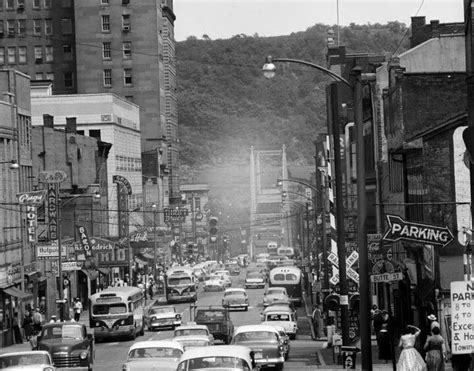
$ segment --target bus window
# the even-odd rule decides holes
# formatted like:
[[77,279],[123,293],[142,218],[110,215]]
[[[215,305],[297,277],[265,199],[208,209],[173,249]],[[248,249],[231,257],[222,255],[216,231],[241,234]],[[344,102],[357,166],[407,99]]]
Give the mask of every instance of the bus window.
[[125,304],[119,303],[121,304],[98,304],[93,306],[93,314],[96,315],[100,315],[117,314],[126,313],[127,311],[127,307]]
[[286,274],[286,280],[289,281],[295,281],[297,280],[297,276],[295,274],[289,273],[290,274]]
[[285,279],[285,275],[283,274],[275,274],[274,276],[274,280],[277,281],[284,281]]

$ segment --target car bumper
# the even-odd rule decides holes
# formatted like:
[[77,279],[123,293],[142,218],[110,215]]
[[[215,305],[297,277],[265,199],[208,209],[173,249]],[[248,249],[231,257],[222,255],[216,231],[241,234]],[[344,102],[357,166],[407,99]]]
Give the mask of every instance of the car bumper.
[[260,288],[265,287],[265,283],[263,282],[246,282],[245,284],[245,288]]
[[274,367],[278,365],[283,364],[285,360],[283,354],[282,356],[274,358],[255,358],[255,361],[258,366],[270,367]]
[[225,288],[224,287],[216,286],[204,286],[204,291],[209,291],[207,292],[214,291],[221,291]]
[[240,304],[241,303],[237,304],[228,304],[222,305],[225,307],[229,309],[243,309],[248,308],[249,304],[244,303]]
[[148,328],[154,329],[161,328],[179,327],[182,323],[182,321],[170,320],[163,322],[153,322],[149,323]]
[[109,338],[120,337],[125,336],[129,336],[133,335],[135,331],[136,331],[134,326],[130,326],[127,328],[123,327],[118,329],[98,328],[94,328],[94,336],[96,339]]

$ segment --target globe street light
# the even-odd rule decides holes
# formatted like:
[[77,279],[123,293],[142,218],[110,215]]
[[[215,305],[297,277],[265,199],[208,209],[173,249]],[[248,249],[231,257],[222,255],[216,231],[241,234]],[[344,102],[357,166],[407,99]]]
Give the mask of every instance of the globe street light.
[[17,161],[18,160],[11,160],[9,161],[1,161],[0,164],[10,164],[9,169],[12,170],[16,170],[20,168],[20,166]]
[[[343,83],[351,89],[353,95],[354,115],[354,121],[356,128],[357,179],[357,197],[358,215],[357,242],[359,250],[359,266],[360,280],[359,284],[360,298],[360,328],[362,355],[362,370],[372,371],[371,337],[370,328],[370,281],[368,265],[368,257],[366,228],[367,210],[365,188],[365,153],[363,131],[361,67],[355,67],[352,71],[354,79],[353,84],[341,76],[324,67],[305,61],[286,58],[274,58],[267,56],[263,68],[263,73],[266,78],[274,78],[276,71],[275,62],[295,63],[316,69]],[[341,246],[340,239],[338,239],[338,252],[341,298],[341,322],[343,343],[347,344],[349,338],[348,313],[348,294],[345,261],[345,246]],[[334,147],[335,158],[339,152],[339,139],[337,134]],[[343,220],[338,220],[338,226],[342,226],[342,231],[344,227]],[[336,187],[341,187],[340,182],[336,182]]]

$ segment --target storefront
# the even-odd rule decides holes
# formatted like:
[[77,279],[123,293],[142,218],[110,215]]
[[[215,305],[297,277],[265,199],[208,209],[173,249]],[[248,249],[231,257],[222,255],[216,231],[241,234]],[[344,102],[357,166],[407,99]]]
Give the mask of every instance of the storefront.
[[0,288],[0,347],[3,347],[11,345],[15,342],[14,335],[14,326],[17,325],[21,327],[22,320],[24,315],[22,312],[22,305],[25,306],[31,305],[30,301],[32,300],[32,294],[24,292],[18,287],[12,285],[10,286]]

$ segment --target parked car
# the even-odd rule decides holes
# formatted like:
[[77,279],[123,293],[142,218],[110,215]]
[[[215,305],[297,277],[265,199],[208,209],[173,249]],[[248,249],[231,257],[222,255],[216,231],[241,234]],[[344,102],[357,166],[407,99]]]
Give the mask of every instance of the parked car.
[[212,346],[214,343],[214,338],[208,327],[205,325],[201,325],[194,323],[188,323],[185,325],[180,326],[174,329],[174,338],[177,338],[181,336],[198,335],[200,335],[207,336]]
[[122,366],[122,371],[148,370],[175,371],[181,357],[184,352],[183,346],[179,342],[164,340],[150,340],[148,341],[142,341],[134,343],[129,349],[128,353],[127,360]]
[[53,366],[53,362],[50,354],[46,351],[21,351],[17,352],[4,353],[0,355],[0,370],[17,371],[54,371],[57,369]]
[[285,288],[283,287],[268,287],[264,294],[263,303],[264,307],[268,306],[270,302],[277,301],[281,301],[288,300],[289,302],[289,297]]
[[175,306],[171,306],[153,306],[146,312],[145,317],[145,323],[149,331],[162,328],[174,328],[182,324],[181,314],[177,312]]
[[55,367],[60,368],[79,368],[93,370],[93,365],[95,353],[94,338],[92,334],[88,334],[86,326],[82,323],[74,322],[55,322],[43,325],[41,333],[37,338],[37,346],[38,350],[47,351],[51,356]]
[[226,286],[226,282],[225,282],[224,278],[219,277],[217,276],[213,276],[215,277],[211,277],[205,281],[204,280],[203,288],[205,292],[216,291],[224,291]]
[[222,306],[229,309],[243,309],[248,312],[249,303],[248,295],[245,289],[241,288],[227,288],[224,293],[222,300]]
[[251,271],[246,273],[245,282],[244,284],[245,288],[264,288],[265,286],[266,281],[264,275],[259,271]]
[[284,328],[290,339],[292,340],[296,338],[297,327],[297,323],[294,312],[288,307],[284,306],[271,306],[264,309],[262,318],[262,322],[269,322],[274,323]]
[[219,371],[257,371],[257,366],[251,350],[249,347],[233,345],[221,345],[217,346],[212,346],[201,348],[196,348],[188,350],[184,353],[177,367],[177,371],[184,371],[201,369],[210,370],[215,369]]
[[229,312],[226,308],[217,306],[211,306],[207,307],[195,307],[195,322],[198,324],[206,325],[215,339],[222,340],[225,344],[229,344],[232,338],[232,335],[234,330],[234,326],[230,316]]
[[249,346],[253,351],[256,364],[261,367],[273,367],[279,370],[283,369],[285,358],[285,351],[279,333],[274,327],[265,325],[246,325],[236,328],[234,334],[232,344],[237,345]]

